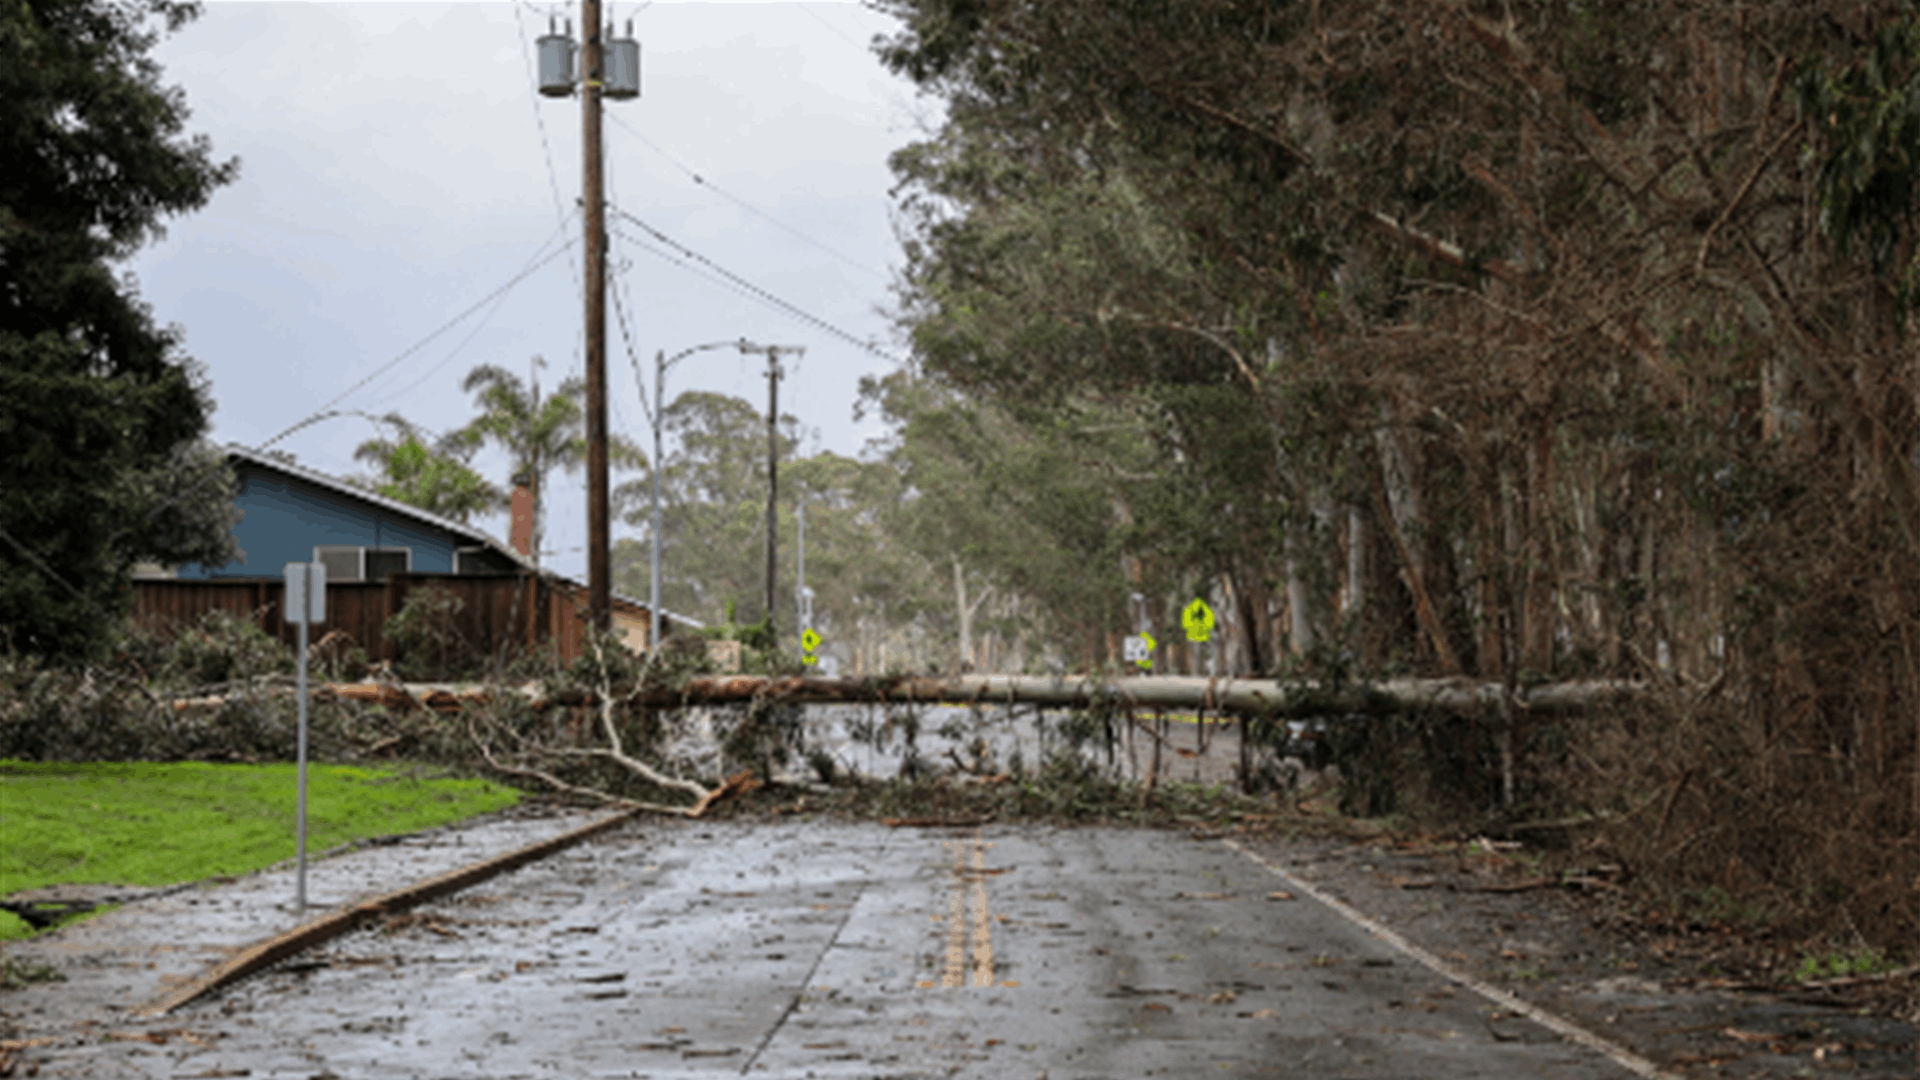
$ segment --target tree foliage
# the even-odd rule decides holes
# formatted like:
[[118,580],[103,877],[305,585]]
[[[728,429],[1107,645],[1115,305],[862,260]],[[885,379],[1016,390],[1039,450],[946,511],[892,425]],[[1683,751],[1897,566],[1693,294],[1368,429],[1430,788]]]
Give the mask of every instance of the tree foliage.
[[0,491],[0,633],[16,648],[72,661],[99,651],[112,619],[126,607],[128,575],[135,561],[226,563],[233,557],[231,476],[211,452],[197,445],[212,407],[204,376],[181,350],[182,330],[157,327],[130,279],[116,279],[112,265],[160,234],[161,219],[195,209],[237,175],[237,161],[216,162],[206,139],[182,135],[188,112],[180,90],[166,87],[148,52],[159,38],[154,20],[175,31],[198,11],[191,3],[86,0],[17,0],[0,6],[0,243]]
[[[1626,822],[1610,838],[1675,886],[1759,890],[1789,909],[1846,885],[1849,915],[1892,941],[1920,924],[1913,899],[1887,890],[1920,868],[1879,841],[1920,831],[1920,671],[1911,656],[1920,583],[1920,369],[1913,361],[1920,14],[1909,0],[1573,3],[1538,0],[1196,0],[1186,3],[887,0],[903,29],[878,47],[883,61],[947,104],[940,129],[895,155],[908,264],[898,309],[916,364],[890,391],[905,447],[945,442],[952,482],[914,462],[930,519],[966,523],[1002,475],[1038,492],[1073,476],[1101,493],[1075,526],[1071,499],[999,500],[1030,540],[990,555],[996,522],[957,532],[1004,587],[1043,594],[1025,568],[1064,552],[1146,594],[1157,624],[1195,592],[1215,599],[1236,669],[1410,669],[1511,682],[1600,673],[1713,691],[1678,710],[1685,722],[1563,731],[1539,743],[1510,727],[1488,744],[1482,799],[1509,812],[1571,796]],[[1557,754],[1553,770],[1515,777],[1514,756]],[[1035,446],[1058,470],[1042,479],[1020,468]],[[1733,859],[1709,873],[1689,857],[1708,846]],[[1126,629],[1112,604],[1081,617]]]
[[[914,548],[900,540],[893,520],[902,492],[897,474],[885,463],[852,459],[829,452],[802,453],[804,433],[796,418],[782,415],[776,438],[780,478],[776,525],[780,531],[775,592],[777,604],[795,605],[799,503],[805,503],[807,585],[815,591],[813,627],[850,670],[876,671],[895,666],[924,667],[930,660],[929,644],[938,630],[928,625],[939,592],[929,590],[929,574]],[[662,594],[664,607],[709,622],[756,623],[765,619],[765,535],[768,449],[766,416],[744,399],[690,390],[676,398],[663,414],[664,430],[675,437],[675,448],[662,464]],[[616,543],[614,553],[616,587],[638,598],[649,595],[653,476],[648,474],[622,484],[615,494],[626,520],[642,537]],[[793,606],[775,612],[784,650],[795,656]]]
[[394,437],[383,436],[363,441],[355,450],[355,459],[377,466],[381,475],[358,481],[385,496],[464,523],[473,515],[503,508],[508,501],[500,488],[481,477],[468,463],[476,445],[447,437],[429,444],[423,432],[395,411],[379,421],[394,430]]
[[[448,435],[445,451],[457,454],[489,442],[508,453],[512,476],[527,476],[531,482],[535,504],[532,542],[535,561],[539,561],[544,533],[542,492],[548,475],[555,466],[569,473],[580,472],[587,460],[584,405],[586,386],[578,376],[564,380],[553,392],[542,396],[535,378],[523,382],[519,376],[496,365],[482,364],[469,371],[461,388],[474,395],[480,414],[461,430]],[[611,468],[633,469],[645,466],[645,453],[622,436],[608,438],[608,461]],[[545,361],[535,356],[534,366],[544,366]]]

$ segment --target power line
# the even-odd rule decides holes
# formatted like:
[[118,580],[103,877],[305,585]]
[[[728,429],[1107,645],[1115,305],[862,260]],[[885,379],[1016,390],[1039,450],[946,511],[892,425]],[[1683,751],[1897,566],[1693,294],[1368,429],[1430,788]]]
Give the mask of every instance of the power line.
[[[650,424],[655,423],[653,407],[650,403],[626,316],[625,307],[621,301],[621,285],[625,283],[624,278],[616,280],[612,292],[617,322],[633,368],[644,413]],[[658,462],[653,462],[650,467],[658,468]]]
[[[507,296],[502,294],[483,318],[442,360],[408,385],[385,396],[403,398],[413,390],[434,376],[458,355],[490,322],[504,304]],[[541,252],[564,232],[571,218],[563,218],[561,224],[540,247],[529,262],[539,258]]]
[[576,240],[569,239],[565,244],[538,261],[410,347],[371,374],[320,407],[313,414],[255,447],[255,451],[261,451],[299,430],[325,417],[327,410],[358,391],[497,298],[503,295],[549,262],[571,249]]
[[832,33],[863,53],[868,51],[868,47],[855,41],[807,5],[798,5],[799,10],[818,21]]
[[748,202],[721,189],[694,170],[681,162],[619,117],[609,114],[609,118],[659,155],[688,175],[696,185],[702,186],[739,207],[812,246],[827,253],[864,272],[884,280],[888,276],[883,272],[809,236]]
[[612,235],[686,271],[691,274],[720,288],[757,303],[766,303],[762,298],[724,278],[711,273],[674,252],[629,235],[615,228]]
[[868,341],[860,338],[819,317],[796,306],[745,279],[681,244],[646,222],[615,206],[614,212],[640,228],[662,244],[705,266],[756,298],[826,332],[842,339],[876,356],[902,365],[904,360]]
[[[513,287],[572,247],[576,240],[570,238],[559,248],[542,257],[539,252],[564,230],[564,224],[536,250],[533,261],[510,280],[429,334],[374,372],[299,422],[252,448],[255,452],[264,452],[267,448],[297,431],[324,420],[346,415],[355,415],[376,419],[359,410],[333,411],[332,407],[381,376],[489,303],[503,299]],[[150,510],[148,520],[185,499],[204,495],[208,486],[223,474],[216,472]],[[459,352],[457,347],[439,366],[443,366]]]

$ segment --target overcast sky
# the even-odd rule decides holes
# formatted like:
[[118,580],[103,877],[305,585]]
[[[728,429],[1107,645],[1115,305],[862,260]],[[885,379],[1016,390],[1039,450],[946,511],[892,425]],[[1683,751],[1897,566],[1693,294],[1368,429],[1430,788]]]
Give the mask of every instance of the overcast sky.
[[[186,91],[192,132],[210,136],[217,156],[241,158],[241,176],[128,264],[158,321],[185,327],[186,351],[207,366],[217,403],[212,438],[258,446],[376,373],[569,239],[577,242],[504,294],[331,407],[379,415],[395,409],[435,432],[461,426],[474,412],[460,380],[483,361],[526,374],[534,354],[544,355],[543,387],[583,371],[580,226],[581,110],[577,98],[544,99],[533,88],[534,42],[553,12],[578,22],[577,6],[516,3],[254,2],[211,0],[200,18],[156,48],[166,82]],[[855,3],[659,3],[607,5],[622,33],[630,17],[643,52],[643,96],[605,105],[608,200],[720,267],[848,334],[898,352],[885,311],[899,254],[890,212],[888,154],[918,136],[939,110],[882,68],[867,46],[891,21]],[[781,407],[818,433],[818,448],[856,455],[878,425],[851,419],[859,376],[889,370],[889,361],[692,269],[665,260],[634,241],[660,245],[630,223],[610,216],[612,276],[651,393],[654,353],[740,337],[808,349],[781,386]],[[693,387],[741,396],[765,408],[765,362],[730,349],[696,354],[668,373],[668,398]],[[349,416],[318,422],[276,443],[306,465],[342,476],[363,471],[351,451],[378,430],[365,419]],[[548,566],[584,578],[584,476],[553,473],[547,521]],[[609,305],[610,427],[651,448],[625,339]],[[490,451],[475,461],[497,483],[506,471],[504,457]],[[504,539],[504,514],[475,522]]]

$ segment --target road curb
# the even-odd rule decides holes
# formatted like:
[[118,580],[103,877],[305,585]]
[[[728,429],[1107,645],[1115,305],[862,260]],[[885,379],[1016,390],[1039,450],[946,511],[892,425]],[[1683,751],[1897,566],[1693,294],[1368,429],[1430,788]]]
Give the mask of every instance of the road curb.
[[191,982],[135,1010],[132,1015],[147,1019],[158,1018],[199,998],[319,944],[329,941],[369,922],[464,889],[587,840],[633,818],[639,811],[629,810],[595,821],[542,841],[420,881],[400,889],[324,915],[246,949],[218,965]]

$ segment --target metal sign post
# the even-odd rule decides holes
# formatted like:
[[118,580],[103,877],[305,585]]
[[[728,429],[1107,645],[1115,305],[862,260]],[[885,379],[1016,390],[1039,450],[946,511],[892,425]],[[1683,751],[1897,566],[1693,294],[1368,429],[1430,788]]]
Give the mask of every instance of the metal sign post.
[[309,700],[307,686],[308,658],[308,625],[325,621],[326,573],[324,563],[286,563],[284,570],[286,587],[283,608],[286,618],[297,625],[297,695],[298,707],[297,746],[297,800],[296,813],[297,859],[296,910],[304,912],[307,905],[307,817],[308,795],[307,773]]

